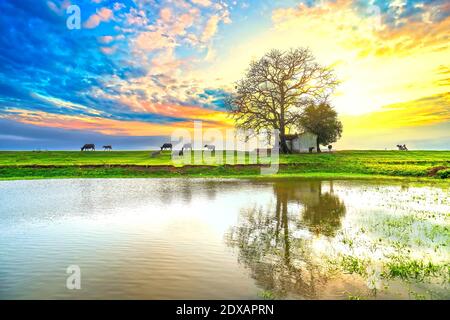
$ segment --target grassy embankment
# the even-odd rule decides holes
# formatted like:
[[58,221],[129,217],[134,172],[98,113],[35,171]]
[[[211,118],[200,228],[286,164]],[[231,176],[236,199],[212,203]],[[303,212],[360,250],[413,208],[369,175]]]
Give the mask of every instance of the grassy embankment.
[[[5,151],[0,153],[0,179],[70,178],[172,177],[261,177],[259,165],[219,165],[203,162],[192,165],[174,165],[171,160],[171,153],[167,152],[152,158],[149,151],[85,152],[54,151],[44,152],[13,152]],[[276,177],[354,178],[370,177],[375,178],[393,177],[400,178],[417,178],[436,181],[450,177],[450,151],[341,151],[333,153],[280,155],[280,167]]]

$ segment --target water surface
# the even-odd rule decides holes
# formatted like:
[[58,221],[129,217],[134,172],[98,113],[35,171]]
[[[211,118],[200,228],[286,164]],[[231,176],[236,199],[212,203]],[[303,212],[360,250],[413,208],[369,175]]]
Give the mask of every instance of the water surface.
[[[336,299],[362,298],[437,299],[450,298],[449,283],[450,206],[448,189],[402,184],[354,181],[286,180],[269,181],[178,179],[71,179],[66,180],[0,181],[0,299],[103,298],[164,299],[245,299],[251,298]],[[77,264],[82,271],[81,290],[67,290],[66,285],[66,267]]]

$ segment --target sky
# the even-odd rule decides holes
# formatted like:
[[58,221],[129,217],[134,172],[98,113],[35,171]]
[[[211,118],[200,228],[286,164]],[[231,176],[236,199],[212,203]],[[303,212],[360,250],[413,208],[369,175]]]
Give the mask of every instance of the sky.
[[[308,47],[321,65],[332,67],[341,83],[330,100],[344,125],[343,137],[335,144],[337,149],[395,149],[396,144],[407,144],[410,149],[450,149],[450,2],[443,0],[421,1],[416,0],[370,1],[348,0],[319,1],[269,0],[63,0],[1,0],[0,8],[0,150],[77,149],[85,143],[112,144],[118,149],[150,149],[166,141],[176,129],[192,129],[194,120],[201,121],[203,128],[232,129],[233,123],[226,113],[225,100],[237,80],[243,78],[250,62],[261,57],[269,50]],[[73,4],[79,7],[81,22],[80,29],[70,29],[66,21],[72,16],[66,12]]]

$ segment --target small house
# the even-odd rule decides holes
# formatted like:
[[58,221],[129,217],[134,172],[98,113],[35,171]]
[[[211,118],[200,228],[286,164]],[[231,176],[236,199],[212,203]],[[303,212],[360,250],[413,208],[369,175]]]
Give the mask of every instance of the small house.
[[316,151],[317,143],[317,135],[310,132],[302,132],[304,133],[294,134],[290,134],[286,135],[286,141],[289,148],[293,153],[308,152],[310,151],[310,148],[315,148],[312,150]]

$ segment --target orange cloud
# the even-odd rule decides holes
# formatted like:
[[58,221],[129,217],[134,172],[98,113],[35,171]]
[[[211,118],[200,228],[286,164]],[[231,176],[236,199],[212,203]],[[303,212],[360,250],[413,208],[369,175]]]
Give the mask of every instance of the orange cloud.
[[115,53],[117,48],[115,47],[101,47],[100,50],[105,54],[110,55]]
[[[356,9],[352,0],[338,0],[331,2],[325,2],[321,5],[309,7],[302,3],[296,7],[276,9],[273,13],[273,20],[277,28],[283,29],[297,26],[296,22],[312,25],[316,25],[316,30],[310,28],[311,32],[319,35],[324,26],[328,26],[334,29],[333,33],[339,43],[347,48],[360,50],[360,56],[375,55],[373,56],[404,55],[411,54],[417,51],[448,49],[448,39],[450,27],[450,15],[439,21],[430,21],[425,13],[421,19],[412,19],[404,23],[393,26],[383,23],[381,10],[375,6],[369,7],[363,16]],[[449,12],[448,4],[439,10]],[[431,14],[433,7],[426,11]]]
[[152,51],[156,49],[160,49],[165,48],[172,47],[176,46],[174,40],[160,30],[156,30],[154,31],[149,31],[138,34],[140,35],[135,39],[135,43],[139,49],[147,50],[148,51]]
[[102,22],[107,22],[112,19],[114,15],[113,11],[105,7],[104,7],[99,10],[98,10],[96,14],[91,15],[87,21],[85,22],[84,27],[90,29],[95,28]]
[[139,100],[134,97],[122,97],[118,102],[127,106],[132,110],[138,112],[144,112],[156,114],[169,117],[182,118],[212,122],[216,122],[220,126],[232,126],[232,122],[227,112],[208,109],[195,106],[184,106],[172,104],[157,104],[146,101]]
[[112,36],[101,36],[103,37],[99,37],[98,40],[100,43],[107,44],[113,41],[114,39],[114,37]]
[[169,8],[162,8],[160,12],[161,19],[165,22],[167,22],[171,20],[172,14],[172,10]]
[[203,42],[206,42],[214,36],[215,32],[216,34],[218,24],[220,20],[219,16],[215,15],[214,15],[209,18],[209,19],[202,34],[201,39]]
[[342,138],[336,143],[337,149],[357,149],[361,148],[366,149],[395,149],[396,144],[405,143],[411,148],[427,149],[445,145],[445,141],[449,141],[450,137],[450,93],[445,93],[412,101],[394,104],[383,107],[378,111],[369,113],[363,115],[351,116],[345,115],[340,117],[344,128]]
[[193,3],[196,4],[206,7],[210,6],[212,4],[210,0],[192,0]]
[[47,5],[49,8],[51,10],[58,15],[62,16],[63,15],[66,13],[66,9],[71,5],[71,1],[69,0],[63,0],[60,4],[59,6],[52,1],[47,1]]
[[366,132],[407,127],[415,127],[439,124],[442,123],[450,123],[450,92],[446,93],[411,101],[384,106],[378,111],[356,116],[342,116],[345,131],[356,132]]
[[[110,119],[100,117],[92,116],[66,115],[56,114],[40,111],[32,111],[20,109],[9,109],[9,114],[1,115],[0,118],[4,118],[23,123],[44,127],[49,127],[73,130],[91,131],[109,135],[140,136],[154,136],[171,135],[175,129],[182,129],[193,130],[193,120],[203,120],[202,123],[203,128],[213,128],[221,130],[232,127],[230,123],[223,121],[223,118],[212,115],[208,116],[202,112],[196,113],[200,116],[197,118],[193,117],[191,121],[187,121],[164,123],[153,123],[141,121],[129,121]],[[176,113],[176,109],[166,108],[165,109],[170,111],[170,113]],[[194,111],[191,115],[195,115]]]

